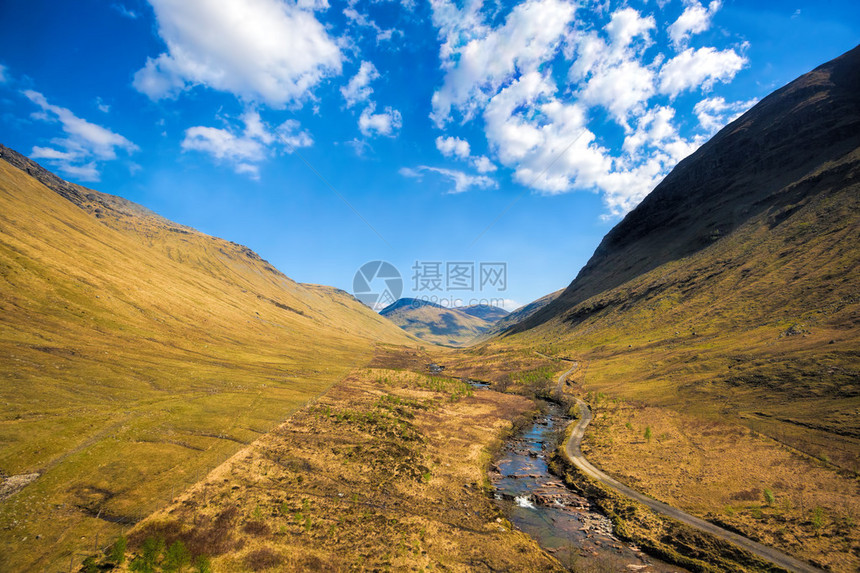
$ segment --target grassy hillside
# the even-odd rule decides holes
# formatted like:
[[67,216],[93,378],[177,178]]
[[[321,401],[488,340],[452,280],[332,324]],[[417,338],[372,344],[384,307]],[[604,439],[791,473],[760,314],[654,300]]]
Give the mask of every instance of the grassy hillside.
[[[769,96],[682,163],[645,200],[609,233],[584,269],[559,297],[482,348],[529,348],[576,359],[584,365],[572,378],[581,395],[590,395],[599,412],[590,436],[597,464],[646,492],[774,543],[795,554],[839,570],[857,570],[860,552],[856,523],[860,510],[860,294],[860,47],[806,75]],[[642,438],[644,427],[651,428],[659,447]],[[777,498],[772,509],[765,509],[765,488]]]
[[0,570],[40,570],[69,561],[69,553],[90,545],[160,507],[205,471],[286,418],[290,413],[371,357],[376,342],[410,343],[404,333],[343,292],[327,287],[296,284],[247,248],[177,225],[123,200],[65,183],[4,147],[0,164],[0,446],[0,472],[7,477],[38,473],[38,478],[18,492],[11,485],[28,479],[5,480],[5,499],[0,502]]
[[451,346],[459,346],[467,343],[490,328],[498,319],[499,312],[486,305],[462,308],[449,308],[433,303],[417,299],[405,298],[399,300],[382,310],[380,314],[409,333],[426,342]]

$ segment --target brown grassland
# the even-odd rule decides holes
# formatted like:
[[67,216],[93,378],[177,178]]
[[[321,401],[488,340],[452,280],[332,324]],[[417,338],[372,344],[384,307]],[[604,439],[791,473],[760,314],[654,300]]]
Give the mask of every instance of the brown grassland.
[[534,403],[520,396],[476,390],[456,379],[426,374],[427,355],[422,352],[390,348],[382,350],[369,368],[357,369],[313,403],[295,413],[287,422],[241,451],[162,510],[147,518],[129,533],[130,559],[142,555],[145,539],[162,539],[167,548],[180,540],[193,557],[208,555],[214,571],[307,570],[331,571],[352,570],[554,571],[563,569],[527,536],[511,528],[487,493],[486,469],[492,453],[514,420],[530,412]]
[[860,562],[860,500],[857,481],[853,476],[741,425],[705,419],[666,409],[625,402],[594,398],[596,415],[582,451],[597,465],[617,479],[646,494],[735,531],[764,544],[776,547],[833,571],[854,572]]

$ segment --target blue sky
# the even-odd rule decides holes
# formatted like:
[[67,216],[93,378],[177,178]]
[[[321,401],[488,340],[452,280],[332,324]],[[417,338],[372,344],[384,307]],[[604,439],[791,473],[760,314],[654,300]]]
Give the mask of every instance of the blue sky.
[[[511,308],[568,285],[605,233],[677,163],[727,122],[773,90],[860,43],[860,4],[854,1],[774,2],[672,0],[633,2],[386,0],[99,0],[65,2],[32,0],[0,2],[0,140],[72,181],[134,200],[177,222],[250,246],[295,280],[352,289],[354,272],[368,260],[389,260],[404,274],[405,294],[449,299],[505,299]],[[507,264],[507,285],[461,290],[412,291],[415,261],[433,263]]]

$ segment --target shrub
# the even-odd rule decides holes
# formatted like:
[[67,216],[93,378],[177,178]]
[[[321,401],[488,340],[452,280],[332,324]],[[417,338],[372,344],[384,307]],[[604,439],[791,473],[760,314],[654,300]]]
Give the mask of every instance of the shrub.
[[147,537],[144,541],[141,547],[141,554],[130,563],[130,570],[140,573],[153,573],[164,549],[164,542],[162,538]]
[[125,562],[125,554],[127,547],[127,538],[124,536],[120,536],[110,548],[108,557],[111,562],[117,565],[119,565]]
[[775,501],[775,497],[773,491],[769,489],[765,488],[767,489],[764,489],[763,493],[765,500],[768,505],[773,505]]
[[201,555],[196,559],[194,563],[195,573],[212,573],[211,561],[207,556]]
[[191,554],[181,541],[176,541],[166,550],[163,566],[164,572],[173,572],[180,573],[191,564]]
[[82,564],[82,568],[81,570],[85,573],[99,573],[100,570],[97,564],[96,558],[93,556],[89,556],[85,558]]
[[813,526],[816,530],[820,530],[823,525],[824,512],[821,507],[817,507],[813,510],[812,521]]
[[644,433],[644,437],[649,443],[652,437],[652,431],[650,427],[651,426],[646,426]]

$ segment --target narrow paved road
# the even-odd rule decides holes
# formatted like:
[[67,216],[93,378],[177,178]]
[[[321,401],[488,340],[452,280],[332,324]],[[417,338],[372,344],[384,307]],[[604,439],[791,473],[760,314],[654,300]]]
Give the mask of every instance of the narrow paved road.
[[[580,416],[564,448],[569,461],[579,468],[586,475],[624,495],[641,503],[657,513],[674,519],[719,538],[733,543],[762,558],[790,571],[800,573],[822,573],[822,571],[774,549],[727,530],[642,494],[619,482],[596,468],[586,460],[581,451],[581,443],[586,428],[592,419],[591,411],[582,400],[576,399],[580,412]],[[576,364],[559,377],[558,388],[561,389],[567,376],[577,368]]]

